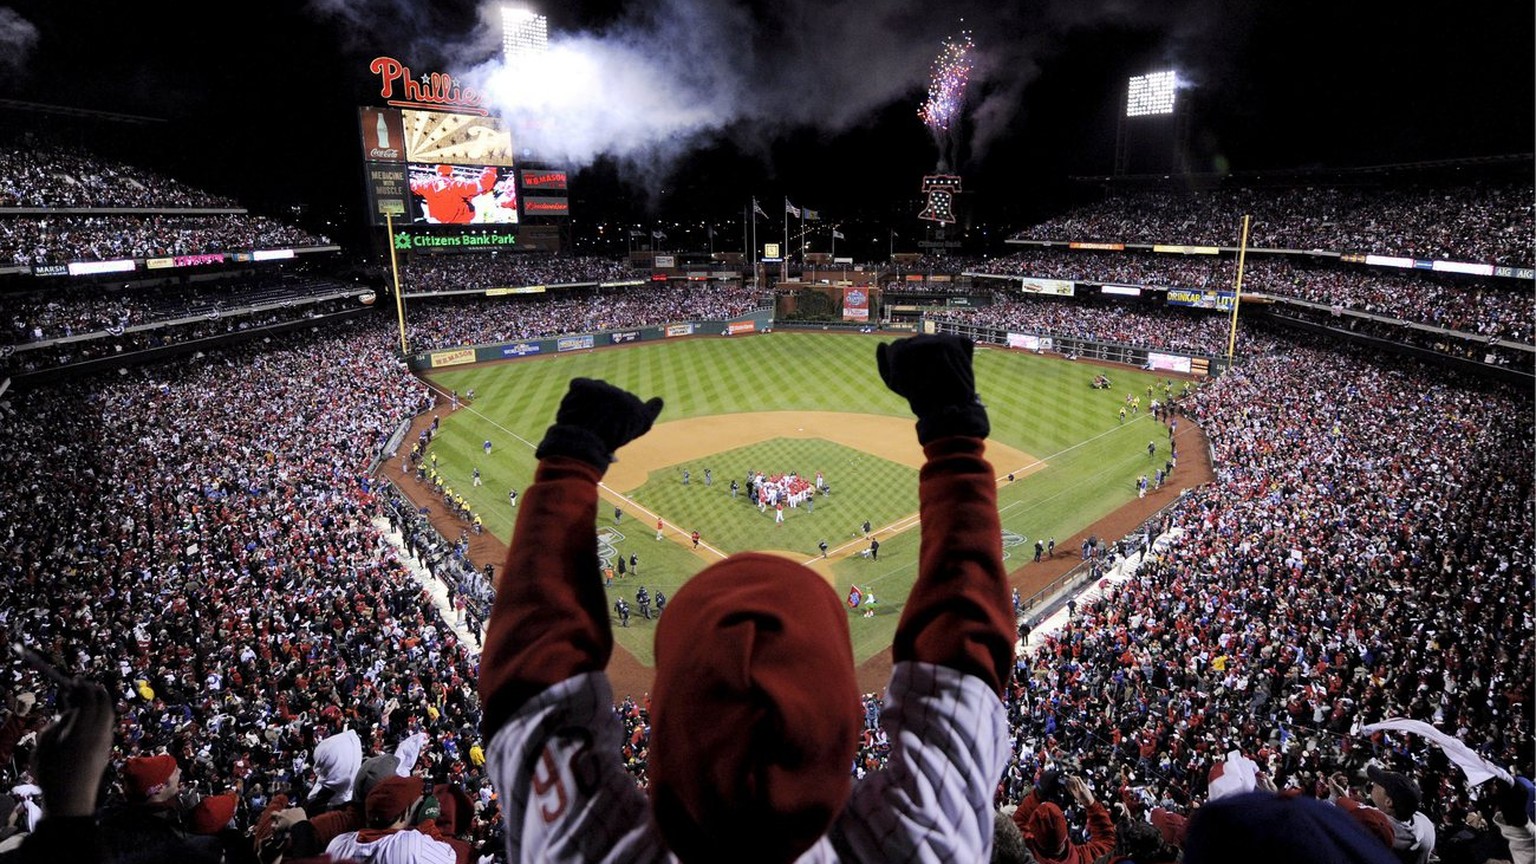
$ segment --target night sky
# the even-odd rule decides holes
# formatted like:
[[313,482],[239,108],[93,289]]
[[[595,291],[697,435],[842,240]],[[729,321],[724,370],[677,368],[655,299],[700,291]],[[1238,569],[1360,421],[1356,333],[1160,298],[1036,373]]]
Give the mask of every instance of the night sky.
[[[539,9],[550,17],[551,41],[604,58],[612,82],[645,82],[645,98],[598,85],[569,105],[593,140],[552,160],[573,166],[573,209],[578,219],[736,218],[754,194],[776,218],[784,196],[838,218],[876,220],[906,207],[939,158],[939,145],[915,115],[926,91],[928,65],[945,37],[969,29],[978,53],[962,124],[950,140],[974,219],[1012,225],[1055,207],[1070,176],[1110,174],[1126,77],[1172,67],[1191,85],[1179,95],[1189,109],[1186,162],[1196,172],[1248,172],[1297,167],[1342,167],[1532,152],[1536,30],[1531,3],[1166,2],[954,2],[946,4],[900,0],[656,0],[643,4],[578,0]],[[280,2],[207,5],[0,1],[0,98],[161,118],[168,142],[161,155],[176,175],[269,212],[295,205],[336,212],[363,207],[355,108],[380,102],[367,60],[384,53],[418,68],[472,76],[498,53],[496,21],[469,2]],[[1149,136],[1147,166],[1171,149]]]

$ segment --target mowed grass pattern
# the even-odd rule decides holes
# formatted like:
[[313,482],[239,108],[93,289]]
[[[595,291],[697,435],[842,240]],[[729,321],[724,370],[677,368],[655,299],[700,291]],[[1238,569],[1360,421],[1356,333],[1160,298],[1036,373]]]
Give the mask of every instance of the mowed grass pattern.
[[[906,466],[821,439],[779,438],[654,471],[645,483],[629,497],[682,526],[700,526],[701,541],[726,553],[767,549],[803,553],[806,557],[819,556],[818,541],[825,539],[831,547],[846,542],[866,519],[878,526],[892,522],[917,510],[917,471]],[[773,507],[761,512],[746,497],[746,474],[749,469],[768,475],[797,471],[809,481],[821,469],[833,491],[830,496],[816,495],[812,501],[784,509],[784,523],[776,523]],[[702,476],[706,466],[712,470],[713,484],[705,487]],[[732,478],[742,487],[734,500],[729,490]],[[682,484],[681,467],[690,469],[690,483]]]
[[[442,392],[476,390],[474,405],[446,417],[431,450],[439,455],[438,469],[498,537],[510,538],[515,514],[507,500],[508,488],[524,489],[533,477],[533,449],[553,418],[571,377],[600,378],[644,397],[660,396],[667,402],[662,420],[759,411],[837,411],[911,417],[906,401],[886,389],[876,371],[875,346],[891,335],[775,333],[751,336],[701,337],[549,356],[434,373],[428,377]],[[1110,369],[1114,390],[1093,390],[1088,384],[1099,367],[1001,349],[978,348],[974,359],[978,391],[988,406],[993,438],[1044,461],[1046,467],[1023,476],[1032,465],[994,464],[1000,478],[1015,471],[1020,479],[999,485],[999,504],[1004,528],[1029,538],[1069,537],[1135,496],[1136,477],[1162,466],[1167,453],[1167,431],[1148,416],[1148,385],[1162,398],[1156,375],[1131,369]],[[915,576],[918,530],[883,536],[879,561],[850,558],[833,567],[840,594],[852,583],[877,592],[879,615],[852,620],[855,657],[862,659],[888,646],[899,611]],[[761,530],[734,526],[728,508],[700,508],[698,528],[709,542],[730,540],[727,548],[806,549],[803,538],[789,546],[777,539],[772,519],[761,519]],[[911,489],[895,490],[882,472],[827,473],[838,501],[907,501],[908,513],[916,510],[916,479],[909,472]],[[675,586],[709,562],[679,547],[677,560],[654,541],[654,528],[628,519],[626,547],[639,537],[658,561],[657,576]],[[828,543],[868,518],[879,528],[891,522],[870,514],[830,512]],[[645,663],[651,654],[646,628],[632,627],[618,638]],[[746,467],[715,464],[715,493],[728,497],[729,479],[746,471]],[[760,465],[761,470],[817,470],[809,461],[787,451],[780,466]],[[1142,410],[1121,423],[1117,413],[1128,392],[1141,397]],[[763,443],[795,450],[827,442],[796,439]],[[1012,549],[1008,567],[1018,567],[1033,550]],[[612,507],[593,515],[597,527],[612,526]],[[481,468],[484,486],[472,487],[470,478],[473,467]],[[695,460],[694,485],[702,482],[703,459]],[[1156,457],[1147,458],[1148,440],[1156,442]],[[486,439],[494,445],[488,457],[481,449]]]

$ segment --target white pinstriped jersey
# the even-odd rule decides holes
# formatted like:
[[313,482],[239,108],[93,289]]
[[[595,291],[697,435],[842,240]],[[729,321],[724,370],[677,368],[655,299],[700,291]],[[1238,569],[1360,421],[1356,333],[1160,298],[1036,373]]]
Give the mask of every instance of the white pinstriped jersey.
[[[881,720],[892,746],[888,767],[854,784],[849,803],[826,834],[799,859],[800,864],[862,861],[969,862],[990,860],[994,824],[993,794],[1008,754],[1006,714],[996,694],[980,680],[943,666],[906,661],[894,667]],[[594,672],[565,680],[533,698],[494,735],[486,758],[501,798],[510,860],[525,862],[674,862],[650,814],[648,798],[620,762],[622,726],[614,711],[611,687],[605,675]]]

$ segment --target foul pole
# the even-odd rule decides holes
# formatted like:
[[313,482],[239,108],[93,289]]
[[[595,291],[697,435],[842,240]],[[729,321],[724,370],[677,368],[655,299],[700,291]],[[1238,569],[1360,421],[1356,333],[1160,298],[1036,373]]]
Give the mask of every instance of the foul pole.
[[1229,370],[1233,363],[1238,317],[1238,309],[1240,302],[1245,261],[1246,247],[1249,233],[1250,215],[1246,214],[1243,216],[1235,289],[1231,312],[1227,358],[1227,365]]
[[400,284],[396,247],[391,214],[386,213],[387,228],[389,240],[392,274],[397,307],[397,315],[402,356],[409,354],[406,333],[403,306],[403,297]]

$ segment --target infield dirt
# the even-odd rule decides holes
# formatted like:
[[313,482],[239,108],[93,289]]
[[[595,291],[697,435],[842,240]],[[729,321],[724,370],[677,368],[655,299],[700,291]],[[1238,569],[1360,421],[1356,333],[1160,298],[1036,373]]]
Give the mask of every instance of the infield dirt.
[[[763,412],[708,416],[659,424],[648,434],[624,448],[606,476],[603,496],[618,501],[617,495],[642,486],[651,470],[775,438],[821,438],[919,469],[924,458],[910,418],[834,412]],[[1075,551],[1089,535],[1113,539],[1127,534],[1173,500],[1179,488],[1197,487],[1214,479],[1205,434],[1186,418],[1177,433],[1181,457],[1177,483],[1132,501],[1071,537],[1063,538],[1057,549],[1068,551],[1038,562],[1027,562],[1009,573],[1009,582],[1024,597],[1030,597],[1079,563]],[[654,683],[654,669],[643,665],[618,644],[607,670],[618,696],[648,694]],[[446,537],[458,537],[462,524],[425,487],[410,479],[396,485],[417,505],[428,507],[433,525]],[[987,441],[987,457],[999,472],[1013,471],[1019,478],[1045,466],[1033,456],[994,441]],[[860,664],[856,674],[862,692],[882,693],[893,663],[889,647]],[[507,555],[506,539],[485,535],[471,536],[470,557],[479,566],[491,561],[499,568]],[[412,440],[430,421],[430,414],[418,417],[406,440]]]

